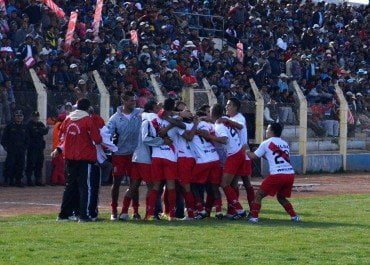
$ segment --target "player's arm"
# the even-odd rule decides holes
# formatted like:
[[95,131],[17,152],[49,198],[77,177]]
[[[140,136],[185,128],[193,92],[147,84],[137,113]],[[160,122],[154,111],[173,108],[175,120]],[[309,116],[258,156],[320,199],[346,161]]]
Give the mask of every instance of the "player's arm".
[[255,152],[252,152],[249,148],[248,146],[246,152],[249,158],[252,159],[256,159],[260,158],[265,155],[266,151],[265,150],[265,144],[263,143],[262,142]]
[[174,126],[172,127],[179,127],[181,129],[186,129],[186,125],[182,122],[182,120],[177,119],[170,117],[166,117],[165,120],[166,120],[172,125]]
[[199,130],[198,129],[197,134],[202,137],[207,141],[211,141],[223,144],[227,144],[228,140],[228,137],[226,136],[216,136],[216,135],[205,130]]
[[224,123],[229,126],[238,130],[240,130],[244,128],[244,125],[240,124],[241,123],[236,122],[224,117],[223,117],[218,120],[219,123]]
[[194,120],[193,127],[189,130],[185,131],[184,134],[181,135],[184,139],[188,141],[192,141],[194,137],[194,136],[196,133],[198,125],[198,120]]

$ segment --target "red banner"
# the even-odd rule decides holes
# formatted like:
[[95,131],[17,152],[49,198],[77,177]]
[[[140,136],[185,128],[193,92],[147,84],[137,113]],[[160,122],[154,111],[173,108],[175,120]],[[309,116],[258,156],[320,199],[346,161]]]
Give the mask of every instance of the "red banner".
[[5,0],[0,0],[0,11],[3,15],[7,15],[6,7]]
[[60,18],[64,18],[65,16],[65,14],[63,10],[51,0],[42,0],[43,3],[47,6]]
[[131,38],[131,42],[136,45],[138,45],[138,35],[136,30],[131,30],[130,32]]
[[67,31],[65,39],[64,50],[67,51],[69,50],[72,42],[74,38],[74,33],[76,25],[77,17],[78,17],[78,13],[76,12],[71,12],[70,19],[68,25]]
[[102,15],[102,11],[103,3],[104,0],[97,0],[95,11],[94,15],[93,28],[94,39],[96,40],[98,39],[98,35],[99,31],[100,23]]
[[244,57],[244,52],[243,43],[239,42],[237,44],[237,49],[236,54],[239,61],[243,63]]

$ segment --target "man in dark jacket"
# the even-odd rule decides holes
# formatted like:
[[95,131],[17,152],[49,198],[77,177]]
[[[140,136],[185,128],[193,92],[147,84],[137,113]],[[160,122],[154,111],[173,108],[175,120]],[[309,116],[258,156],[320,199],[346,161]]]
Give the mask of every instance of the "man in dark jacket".
[[3,186],[12,186],[23,187],[22,180],[25,161],[25,153],[28,147],[29,143],[29,139],[26,127],[23,122],[24,115],[21,110],[16,110],[14,113],[14,120],[9,124],[5,127],[1,142],[3,146],[7,153],[7,156],[5,161],[4,180]]
[[[53,158],[63,153],[66,163],[66,170],[67,176],[61,209],[57,221],[69,221],[74,214],[73,212],[76,208],[76,203],[79,203],[79,221],[82,222],[92,221],[90,214],[93,209],[92,201],[94,200],[92,191],[93,179],[91,175],[91,170],[93,165],[97,160],[97,153],[95,145],[102,143],[102,138],[98,129],[88,112],[90,105],[90,100],[83,98],[77,101],[77,110],[72,112],[64,121],[61,126],[60,133],[60,137],[61,141],[59,146],[51,154]],[[76,202],[76,198],[80,199]]]
[[36,111],[31,114],[31,119],[27,125],[27,131],[29,135],[30,143],[28,147],[27,154],[27,164],[26,168],[27,186],[33,186],[34,184],[32,180],[32,176],[34,173],[35,181],[35,186],[44,186],[42,183],[42,170],[44,158],[44,153],[45,145],[44,136],[47,135],[49,129],[41,122],[39,120],[39,112]]

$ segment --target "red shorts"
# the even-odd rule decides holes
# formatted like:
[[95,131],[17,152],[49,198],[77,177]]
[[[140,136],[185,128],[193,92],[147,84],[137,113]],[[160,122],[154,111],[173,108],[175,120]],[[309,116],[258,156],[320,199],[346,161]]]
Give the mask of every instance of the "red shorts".
[[112,156],[113,172],[113,177],[131,176],[132,159],[132,155],[114,155]]
[[251,176],[252,174],[252,161],[250,160],[245,160],[244,163],[243,168],[243,172],[244,174],[239,175],[241,176]]
[[260,187],[260,190],[271,196],[275,196],[276,195],[289,198],[291,195],[291,191],[293,186],[295,175],[293,174],[273,174],[275,175],[270,175],[266,178],[263,181]]
[[195,183],[203,184],[208,183],[215,184],[219,184],[221,183],[222,173],[222,169],[219,161],[215,161],[213,162],[198,164],[196,164],[192,172],[193,178],[192,182]]
[[194,158],[183,157],[179,157],[177,162],[179,178],[179,181],[183,184],[190,184],[192,180],[192,171],[196,163]]
[[147,182],[149,180],[150,182],[151,178],[151,166],[150,164],[140,163],[133,162],[132,165],[131,173],[131,177],[132,179],[143,180]]
[[152,182],[160,181],[165,180],[176,180],[177,178],[177,163],[166,159],[160,158],[156,158],[156,157],[152,159],[151,172],[152,172],[151,177]]
[[232,155],[227,157],[226,160],[224,167],[223,173],[232,174],[230,175],[239,176],[244,176],[246,172],[245,171],[245,151],[242,149],[236,153]]

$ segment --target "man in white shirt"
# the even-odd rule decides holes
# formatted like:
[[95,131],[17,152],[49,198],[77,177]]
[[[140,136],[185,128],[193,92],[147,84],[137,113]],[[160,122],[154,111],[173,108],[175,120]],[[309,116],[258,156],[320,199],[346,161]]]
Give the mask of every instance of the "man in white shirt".
[[[248,144],[248,136],[246,120],[245,118],[239,111],[241,105],[239,100],[235,98],[230,98],[226,105],[226,113],[230,120],[235,122],[241,125],[242,129],[236,128],[238,134],[244,151],[246,151]],[[252,168],[252,164],[250,159],[246,154],[245,156],[244,167],[239,171],[237,176],[241,176],[247,195],[247,199],[250,208],[254,198],[254,191],[253,187],[250,182],[251,178]],[[236,181],[234,181],[232,186],[236,189],[238,195],[239,192],[238,189],[238,178],[235,178]]]
[[[166,189],[168,193],[169,215],[169,220],[175,220],[176,204],[176,198],[175,183],[178,179],[177,160],[177,151],[176,146],[178,146],[178,136],[184,134],[185,125],[181,122],[181,125],[176,123],[171,117],[176,103],[171,99],[166,99],[164,103],[163,109],[159,112],[158,117],[152,120],[152,124],[156,131],[156,136],[160,135],[166,142],[159,146],[152,147],[152,165],[151,169],[152,175],[153,188],[150,192],[147,199],[147,208],[151,209],[147,214],[146,219],[150,220],[154,218],[154,210],[161,181],[166,181]],[[183,128],[176,127],[178,125]],[[171,144],[167,143],[171,141]]]
[[196,198],[198,215],[195,218],[199,220],[208,216],[204,203],[203,203],[201,194],[202,190],[199,189],[199,185],[209,185],[209,189],[207,191],[207,198],[212,197],[212,204],[208,206],[210,211],[213,205],[216,207],[216,218],[220,219],[224,218],[221,211],[222,206],[221,195],[219,190],[219,186],[221,182],[222,170],[220,163],[219,156],[213,143],[204,139],[201,135],[203,132],[207,135],[213,133],[213,125],[204,121],[200,121],[197,128],[198,133],[190,144],[190,146],[194,153],[196,161],[196,164],[192,172],[194,187],[193,191]]
[[286,198],[290,198],[294,180],[294,170],[290,162],[289,153],[289,147],[287,143],[280,138],[283,127],[278,123],[272,123],[267,127],[266,134],[268,139],[261,143],[258,149],[253,153],[248,150],[247,153],[250,158],[254,159],[262,157],[266,158],[269,164],[270,175],[266,178],[265,178],[256,194],[254,201],[252,205],[251,213],[252,217],[248,220],[253,223],[257,223],[261,206],[262,199],[268,195],[273,196],[277,195],[277,199],[291,217],[291,220],[295,222],[299,222],[300,218],[294,210],[292,205]]
[[207,140],[217,142],[223,144],[226,150],[227,156],[223,171],[221,185],[227,198],[228,203],[231,207],[235,209],[236,213],[233,219],[239,219],[245,216],[246,213],[239,202],[237,195],[235,191],[231,186],[231,184],[237,174],[244,166],[245,156],[245,152],[241,145],[239,137],[235,128],[235,122],[229,121],[226,117],[222,117],[224,109],[221,105],[215,104],[211,109],[211,118],[215,123],[215,135],[205,133],[200,135]]

